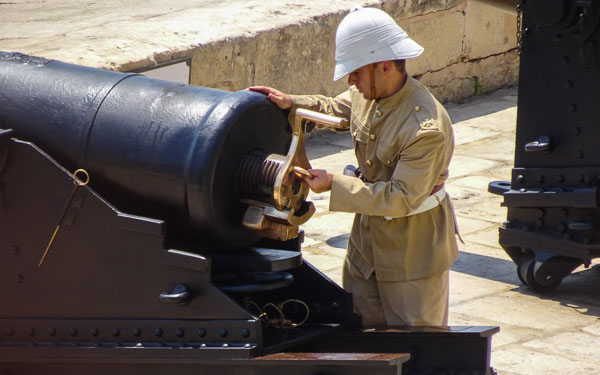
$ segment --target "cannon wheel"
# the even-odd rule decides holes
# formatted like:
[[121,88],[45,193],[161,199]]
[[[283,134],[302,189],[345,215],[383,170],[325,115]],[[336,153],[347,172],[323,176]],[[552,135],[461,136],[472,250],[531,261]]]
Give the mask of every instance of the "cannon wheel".
[[542,261],[538,261],[534,253],[528,252],[521,257],[517,265],[517,274],[522,283],[526,285],[533,291],[540,294],[546,294],[555,290],[560,284],[562,280],[576,268],[584,262],[580,259],[562,256],[552,256]]

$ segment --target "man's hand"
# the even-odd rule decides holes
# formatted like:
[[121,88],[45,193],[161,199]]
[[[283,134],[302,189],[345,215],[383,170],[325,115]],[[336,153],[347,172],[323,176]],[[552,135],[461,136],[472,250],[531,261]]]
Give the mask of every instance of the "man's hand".
[[329,171],[318,169],[311,169],[307,171],[313,176],[311,177],[302,175],[303,180],[307,183],[313,192],[317,193],[321,193],[330,190],[332,185],[333,178],[333,174]]
[[249,90],[262,93],[264,94],[274,103],[281,109],[285,110],[291,108],[292,104],[292,100],[290,95],[284,93],[276,89],[270,87],[260,86],[254,86],[248,88]]

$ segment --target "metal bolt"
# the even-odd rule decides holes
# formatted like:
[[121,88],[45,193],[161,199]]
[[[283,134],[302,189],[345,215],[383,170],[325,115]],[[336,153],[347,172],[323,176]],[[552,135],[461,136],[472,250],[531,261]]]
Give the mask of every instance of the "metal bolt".
[[517,181],[520,183],[524,183],[525,181],[525,177],[522,175],[518,175],[517,177]]
[[90,332],[92,336],[98,336],[99,332],[99,329],[98,329],[94,327],[95,328],[91,328]]
[[229,334],[228,333],[227,329],[223,328],[219,330],[219,334],[221,337],[225,337]]
[[118,336],[120,335],[120,329],[116,327],[114,328],[113,328],[111,332],[113,336],[117,337]]
[[137,337],[141,336],[141,332],[142,333],[140,328],[135,328],[133,331],[133,335]]
[[250,332],[247,328],[243,328],[241,331],[241,333],[242,337],[246,338],[250,336]]
[[18,274],[15,274],[14,278],[17,283],[22,283],[24,278],[23,277],[22,275],[17,273]]
[[207,333],[206,330],[201,328],[202,329],[198,329],[197,334],[201,337],[205,337]]
[[14,329],[12,328],[6,328],[5,331],[6,336],[12,336],[14,333]]
[[526,188],[522,188],[521,187],[520,192],[524,193],[528,191],[527,190]]
[[35,329],[30,327],[26,329],[26,334],[29,336],[33,336],[35,333]]
[[163,330],[160,328],[156,328],[154,331],[154,335],[158,337],[161,337],[163,334]]
[[72,327],[71,329],[70,327],[69,334],[72,336],[77,336],[78,332],[77,328]]
[[51,336],[55,336],[57,332],[55,328],[49,328],[48,331],[48,335]]
[[176,335],[179,337],[183,337],[185,333],[184,329],[180,328],[177,328],[176,331]]

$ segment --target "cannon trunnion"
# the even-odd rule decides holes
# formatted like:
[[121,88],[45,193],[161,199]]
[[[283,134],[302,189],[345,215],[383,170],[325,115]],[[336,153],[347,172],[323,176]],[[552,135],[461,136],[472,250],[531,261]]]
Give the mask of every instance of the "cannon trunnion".
[[154,80],[141,76],[102,71],[22,55],[0,53],[0,281],[0,298],[5,302],[0,310],[0,374],[81,373],[108,374],[284,374],[387,374],[467,371],[490,375],[490,345],[496,327],[363,328],[353,313],[351,296],[302,258],[300,224],[309,219],[315,209],[306,201],[307,187],[290,172],[294,167],[309,168],[299,124],[290,126],[284,114],[261,95],[244,91],[233,93]]

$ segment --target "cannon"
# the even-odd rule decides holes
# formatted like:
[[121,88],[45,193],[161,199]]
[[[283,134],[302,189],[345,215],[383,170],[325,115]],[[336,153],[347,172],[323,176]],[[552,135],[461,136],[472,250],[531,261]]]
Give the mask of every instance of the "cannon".
[[0,295],[0,374],[197,374],[394,374],[449,373],[493,374],[490,362],[491,337],[498,327],[363,327],[353,312],[351,296],[302,258],[303,233],[299,226],[311,218],[315,208],[307,199],[307,185],[293,173],[311,167],[304,149],[303,128],[311,122],[333,126],[345,121],[305,111],[296,112],[297,122],[289,124],[286,115],[262,95],[248,91],[231,92],[155,80],[140,75],[105,71],[4,51],[0,55]]
[[[596,0],[523,0],[518,6],[518,42],[520,65],[514,166],[510,181],[494,181],[489,184],[489,191],[504,196],[503,206],[507,207],[507,219],[499,229],[499,243],[516,264],[519,279],[534,292],[547,293],[556,289],[564,278],[581,265],[590,266],[592,259],[600,256],[600,213],[598,199],[598,187],[600,183],[600,154],[595,140],[600,136],[600,129],[596,124],[595,108],[600,97],[594,84],[600,79],[600,63],[598,49],[600,38],[600,2]],[[516,1],[486,0],[487,3],[501,3],[505,7]]]

